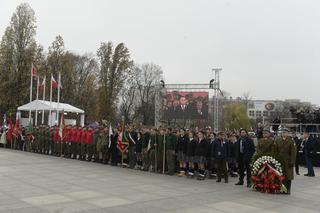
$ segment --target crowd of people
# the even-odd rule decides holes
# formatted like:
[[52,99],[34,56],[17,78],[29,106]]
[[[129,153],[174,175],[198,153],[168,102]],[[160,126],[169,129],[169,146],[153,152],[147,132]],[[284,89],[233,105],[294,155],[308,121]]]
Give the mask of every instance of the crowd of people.
[[[299,166],[296,162],[296,156],[302,150],[305,154],[306,164],[308,168],[307,176],[315,176],[310,159],[314,152],[312,148],[312,139],[306,131],[301,139],[297,138],[295,134],[291,134],[288,129],[282,129],[277,134],[273,134],[267,129],[263,130],[263,134],[256,146],[246,130],[242,129],[236,132],[215,132],[208,128],[202,130],[192,129],[152,128],[146,127],[136,128],[131,125],[127,125],[124,132],[122,127],[112,129],[105,126],[92,127],[66,126],[61,139],[58,126],[52,127],[42,125],[34,128],[32,132],[22,129],[19,136],[8,139],[4,143],[5,131],[0,139],[6,148],[19,149],[24,151],[75,159],[85,161],[95,162],[117,166],[121,165],[129,168],[171,175],[184,176],[201,180],[212,178],[221,183],[222,179],[227,183],[230,176],[240,178],[236,185],[244,185],[244,178],[246,177],[247,187],[251,187],[251,170],[250,166],[253,156],[260,153],[267,153],[274,156],[279,156],[283,159],[285,174],[285,185],[290,195],[291,181],[294,176],[293,172],[295,166],[297,175],[299,173]],[[118,148],[120,134],[122,139],[127,138],[128,147],[124,152],[120,152]]]

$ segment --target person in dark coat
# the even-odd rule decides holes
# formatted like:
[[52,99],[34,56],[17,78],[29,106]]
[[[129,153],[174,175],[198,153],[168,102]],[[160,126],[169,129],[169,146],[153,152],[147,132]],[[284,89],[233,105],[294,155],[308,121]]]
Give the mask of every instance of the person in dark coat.
[[304,149],[303,147],[304,152],[305,160],[308,171],[308,173],[304,176],[314,177],[315,175],[312,163],[313,158],[315,153],[314,148],[314,139],[310,137],[309,133],[308,132],[304,132],[303,135],[304,145]]
[[225,135],[222,131],[218,134],[218,138],[214,141],[212,148],[212,157],[214,158],[217,165],[217,182],[221,182],[222,177],[224,177],[225,181],[225,183],[229,183],[228,182],[227,161],[230,155],[229,153],[230,149],[229,148],[229,144],[226,140]]
[[176,146],[177,152],[177,159],[179,162],[179,172],[178,176],[181,177],[185,175],[186,171],[186,157],[187,141],[187,137],[184,129],[181,129],[179,133],[179,135],[177,141],[177,148]]
[[236,143],[238,139],[236,135],[237,134],[232,134],[229,141],[229,149],[230,147],[228,164],[229,172],[231,177],[238,177],[237,171],[237,162],[236,155],[237,157],[236,151],[237,153],[237,148]]
[[188,135],[187,142],[186,160],[186,161],[188,164],[188,174],[189,176],[193,176],[194,174],[194,160],[196,144],[197,142],[195,138],[195,133],[191,131],[190,131]]
[[253,141],[248,136],[247,130],[241,128],[240,133],[240,137],[236,143],[237,150],[236,152],[239,169],[239,182],[235,184],[238,185],[243,185],[244,183],[244,173],[246,170],[247,178],[247,187],[251,187],[251,170],[250,165],[253,154],[254,156],[255,151],[255,147]]

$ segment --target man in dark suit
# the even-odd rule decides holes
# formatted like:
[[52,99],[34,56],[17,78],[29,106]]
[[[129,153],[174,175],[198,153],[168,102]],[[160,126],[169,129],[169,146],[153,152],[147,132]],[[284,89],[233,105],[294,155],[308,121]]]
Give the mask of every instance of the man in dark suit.
[[190,109],[188,101],[186,97],[185,96],[181,96],[179,100],[180,104],[177,109],[176,113],[177,113],[176,115],[178,119],[183,119],[183,120],[191,118],[190,117]]
[[250,164],[252,157],[255,152],[255,147],[253,142],[251,138],[248,137],[248,135],[247,130],[241,128],[240,133],[240,137],[236,143],[237,151],[236,150],[237,159],[239,167],[239,182],[234,185],[243,185],[244,183],[244,171],[246,171],[247,179],[247,187],[251,187],[251,173]]
[[303,134],[304,152],[306,164],[308,171],[308,173],[304,176],[314,177],[315,175],[312,163],[312,161],[314,154],[314,142],[313,138],[311,138],[308,132],[304,132]]
[[195,119],[207,119],[208,117],[208,112],[204,105],[202,100],[197,100],[196,103],[195,108],[192,113],[192,118]]

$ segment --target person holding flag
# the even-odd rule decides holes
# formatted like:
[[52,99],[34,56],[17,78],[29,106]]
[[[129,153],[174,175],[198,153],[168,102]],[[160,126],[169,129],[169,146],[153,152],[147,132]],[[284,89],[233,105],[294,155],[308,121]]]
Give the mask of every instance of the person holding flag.
[[62,112],[60,121],[59,132],[60,145],[60,154],[61,158],[63,154],[63,143],[65,139],[65,125],[64,116],[64,112]]
[[120,130],[117,143],[117,147],[118,149],[121,153],[121,163],[123,167],[124,164],[124,152],[128,149],[129,145],[129,141],[126,129],[123,123],[122,129],[120,126]]
[[135,167],[136,163],[136,151],[137,135],[136,130],[135,132],[132,126],[128,126],[128,133],[129,145],[128,152],[129,162],[129,166],[132,170]]
[[16,121],[15,126],[13,130],[12,135],[14,136],[13,139],[13,149],[18,149],[19,145],[18,142],[19,144],[20,130],[21,132],[20,127],[20,125],[21,115],[19,111],[16,114]]

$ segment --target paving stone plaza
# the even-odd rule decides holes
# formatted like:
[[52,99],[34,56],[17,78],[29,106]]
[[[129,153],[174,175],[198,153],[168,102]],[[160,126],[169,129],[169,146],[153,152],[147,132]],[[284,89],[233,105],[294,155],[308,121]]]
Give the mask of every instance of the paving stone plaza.
[[[247,188],[233,185],[238,179],[231,178],[229,184],[217,183],[213,180],[198,181],[194,179],[182,178],[139,171],[99,164],[17,151],[0,148],[0,212],[17,212],[26,213],[49,212],[55,213],[68,212],[86,212],[90,213],[107,212],[128,212],[132,213],[139,212],[151,213],[156,212],[179,212],[183,213],[222,212],[230,213],[235,212],[239,213],[243,212],[247,213],[254,212],[264,213],[281,212],[299,213],[320,212],[320,180],[319,176],[312,178],[301,175],[295,177],[291,195],[270,195],[254,192]],[[320,168],[315,168],[316,175],[320,175]],[[306,171],[303,167],[302,174]]]

